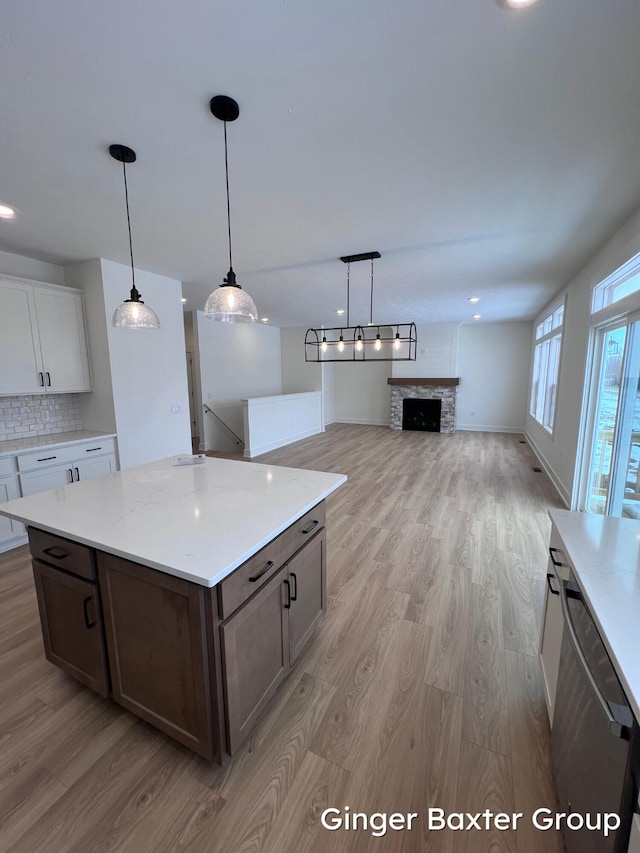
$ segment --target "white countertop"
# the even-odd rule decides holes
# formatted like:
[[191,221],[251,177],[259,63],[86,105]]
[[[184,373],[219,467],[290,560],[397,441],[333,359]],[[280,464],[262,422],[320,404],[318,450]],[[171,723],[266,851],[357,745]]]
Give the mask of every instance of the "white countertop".
[[562,542],[564,551],[575,569],[577,580],[636,717],[640,722],[640,520],[617,518],[554,509],[549,512]]
[[78,430],[69,432],[14,439],[0,442],[0,457],[12,456],[25,451],[36,450],[64,444],[73,444],[89,440],[116,437],[116,433],[106,433],[87,430]]
[[208,587],[212,587],[346,481],[346,475],[312,471],[208,457],[202,465],[176,466],[174,457],[0,504],[0,513],[34,526]]

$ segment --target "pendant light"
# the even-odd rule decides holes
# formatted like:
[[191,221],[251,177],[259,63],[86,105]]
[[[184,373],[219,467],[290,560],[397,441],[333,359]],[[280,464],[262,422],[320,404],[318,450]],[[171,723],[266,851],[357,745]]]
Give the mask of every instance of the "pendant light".
[[206,317],[223,322],[236,323],[258,322],[258,313],[254,301],[247,292],[242,290],[237,283],[232,264],[231,233],[227,139],[227,122],[235,121],[239,114],[239,107],[236,101],[228,96],[219,95],[212,98],[210,102],[210,108],[213,115],[224,123],[225,172],[226,184],[229,259],[230,266],[229,270],[221,285],[211,293],[205,304],[204,313]]
[[132,286],[129,299],[124,300],[116,309],[113,315],[112,322],[113,327],[135,329],[160,329],[160,323],[156,314],[149,306],[145,305],[135,285],[135,272],[132,243],[127,181],[126,170],[126,164],[136,162],[136,153],[129,147],[119,144],[114,144],[109,146],[109,152],[112,157],[123,165],[123,170],[126,208],[132,278]]
[[[400,361],[417,360],[417,331],[414,323],[386,324],[373,324],[374,259],[382,257],[379,252],[375,251],[339,257],[341,261],[347,265],[347,299],[346,326],[332,328],[308,329],[305,336],[305,362],[381,361]],[[370,260],[370,317],[367,326],[350,326],[350,263]]]

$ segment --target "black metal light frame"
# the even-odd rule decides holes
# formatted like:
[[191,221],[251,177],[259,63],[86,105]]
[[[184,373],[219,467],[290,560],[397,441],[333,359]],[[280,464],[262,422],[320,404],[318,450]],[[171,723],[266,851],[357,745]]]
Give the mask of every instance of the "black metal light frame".
[[[347,322],[345,326],[326,328],[309,328],[305,335],[305,361],[318,363],[333,362],[361,362],[406,361],[417,360],[417,332],[415,323],[373,324],[373,260],[382,257],[378,251],[341,256],[341,261],[347,265]],[[370,322],[367,326],[358,325],[351,327],[349,313],[350,287],[350,263],[371,260],[370,317]]]

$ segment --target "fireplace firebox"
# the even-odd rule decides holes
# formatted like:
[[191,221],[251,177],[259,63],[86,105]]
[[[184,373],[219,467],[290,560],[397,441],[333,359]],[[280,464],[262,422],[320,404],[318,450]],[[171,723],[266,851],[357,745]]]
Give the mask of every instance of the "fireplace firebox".
[[403,401],[402,424],[402,430],[416,430],[423,431],[440,432],[441,426],[441,409],[442,403],[441,399],[423,399],[405,398]]

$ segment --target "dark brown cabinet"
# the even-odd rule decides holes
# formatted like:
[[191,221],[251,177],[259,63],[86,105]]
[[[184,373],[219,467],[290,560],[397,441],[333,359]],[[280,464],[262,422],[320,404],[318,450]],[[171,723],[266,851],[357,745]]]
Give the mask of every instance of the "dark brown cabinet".
[[290,587],[291,605],[288,610],[289,632],[289,666],[293,665],[310,639],[323,614],[325,607],[325,536],[324,532],[317,536],[291,560],[287,567]]
[[238,746],[244,739],[288,672],[289,664],[288,621],[284,607],[285,601],[284,582],[287,570],[283,568],[243,607],[221,627],[223,663],[225,684],[227,727],[227,747],[230,754],[234,754]]
[[202,756],[221,763],[236,752],[308,643],[325,608],[325,506],[319,503],[212,589],[168,574],[34,528],[28,530],[47,658],[83,683],[115,701]]
[[227,748],[232,756],[248,734],[309,640],[322,616],[325,602],[325,534],[323,529],[282,568],[243,606],[221,626],[223,666],[227,725]]
[[118,703],[205,757],[213,758],[216,752],[213,731],[205,607],[207,589],[201,586],[111,555],[99,553],[99,577],[102,596],[113,696]]
[[103,696],[109,696],[109,681],[100,602],[97,584],[33,559],[33,568],[46,658],[75,678]]

